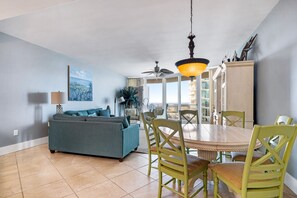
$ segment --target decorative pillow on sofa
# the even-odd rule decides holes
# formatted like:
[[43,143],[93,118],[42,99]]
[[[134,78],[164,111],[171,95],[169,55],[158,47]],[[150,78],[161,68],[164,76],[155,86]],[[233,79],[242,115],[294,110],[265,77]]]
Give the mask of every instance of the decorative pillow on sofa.
[[89,117],[97,117],[97,113],[95,112],[91,114],[88,114]]
[[87,110],[87,112],[89,115],[92,114],[96,113],[98,115],[100,110],[102,110],[102,108],[97,108],[95,109],[91,109]]
[[77,114],[78,116],[77,111],[73,111],[69,110],[71,111],[65,111],[64,114],[72,116],[76,115],[77,117]]
[[84,111],[79,111],[77,112],[78,116],[88,116],[88,112],[86,110]]
[[99,110],[99,112],[98,116],[109,117],[110,117],[110,113],[109,110],[105,109],[107,110]]

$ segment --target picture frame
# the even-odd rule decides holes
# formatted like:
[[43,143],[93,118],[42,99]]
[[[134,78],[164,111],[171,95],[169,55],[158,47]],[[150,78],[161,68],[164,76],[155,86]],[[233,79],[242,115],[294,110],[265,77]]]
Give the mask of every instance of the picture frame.
[[72,66],[68,65],[68,100],[71,101],[93,101],[93,87],[92,76],[91,72],[87,71],[75,66]]

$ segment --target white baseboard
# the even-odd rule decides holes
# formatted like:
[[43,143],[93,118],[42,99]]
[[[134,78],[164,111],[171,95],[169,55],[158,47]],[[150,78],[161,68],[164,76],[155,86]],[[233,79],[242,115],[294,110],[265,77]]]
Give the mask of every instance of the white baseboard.
[[285,178],[284,184],[285,183],[297,196],[297,179],[296,179],[288,173],[286,173]]
[[21,150],[36,146],[42,144],[48,143],[48,137],[44,137],[42,138],[36,139],[24,142],[18,143],[16,144],[3,147],[0,147],[0,156],[3,155],[7,154]]

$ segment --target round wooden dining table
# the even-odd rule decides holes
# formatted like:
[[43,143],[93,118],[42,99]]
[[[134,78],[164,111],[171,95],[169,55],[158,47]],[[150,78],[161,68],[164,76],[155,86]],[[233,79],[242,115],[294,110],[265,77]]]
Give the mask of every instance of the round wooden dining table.
[[[247,151],[248,149],[253,130],[244,128],[228,126],[217,125],[207,124],[186,124],[182,126],[183,131],[185,146],[191,148],[198,149],[198,156],[211,161],[216,159],[218,151],[224,151],[228,152],[235,151]],[[178,144],[179,140],[179,136],[174,136],[172,139],[173,143]],[[259,148],[262,143],[258,142],[255,148]]]

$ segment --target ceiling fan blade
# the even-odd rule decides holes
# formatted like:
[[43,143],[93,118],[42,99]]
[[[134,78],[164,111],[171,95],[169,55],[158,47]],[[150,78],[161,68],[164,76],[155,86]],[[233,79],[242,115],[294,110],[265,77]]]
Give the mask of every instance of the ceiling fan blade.
[[157,76],[160,77],[164,77],[166,75],[163,73],[161,73]]
[[144,71],[146,72],[142,72],[142,74],[153,74],[155,72],[153,71]]
[[175,73],[167,69],[162,69],[159,71],[165,74],[172,74]]

